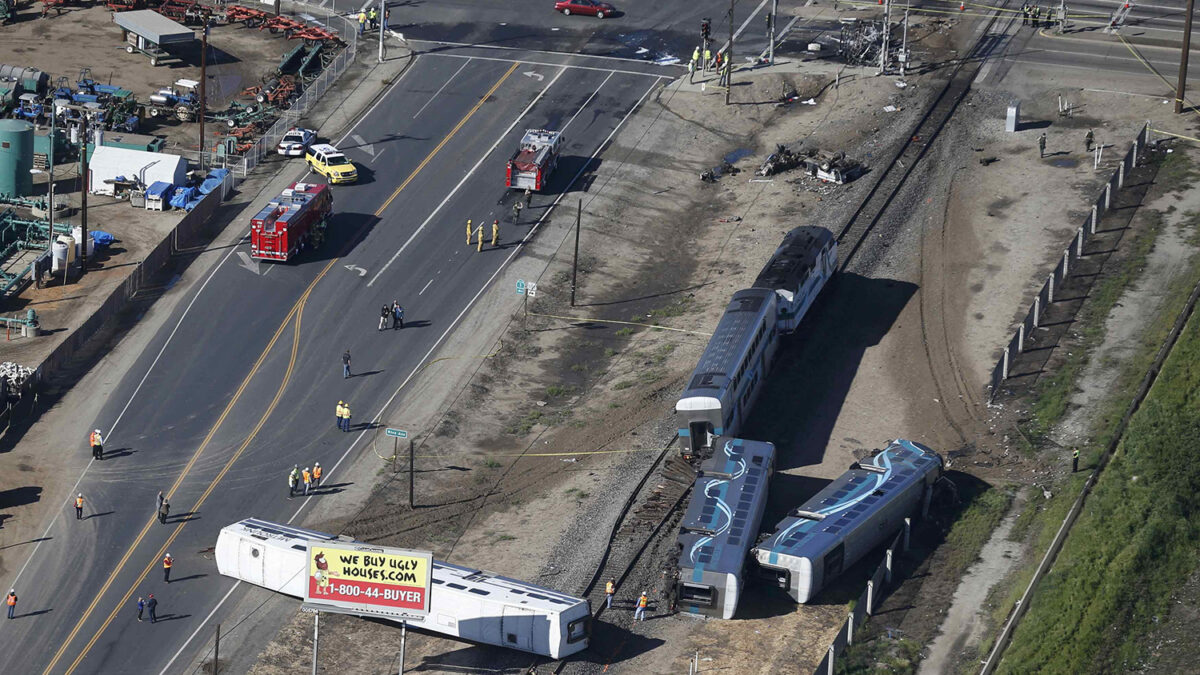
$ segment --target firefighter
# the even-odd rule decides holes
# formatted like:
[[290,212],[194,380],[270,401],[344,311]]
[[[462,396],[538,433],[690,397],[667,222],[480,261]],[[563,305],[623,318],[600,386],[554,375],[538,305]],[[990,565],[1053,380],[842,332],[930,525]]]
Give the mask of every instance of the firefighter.
[[311,485],[312,477],[311,471],[309,467],[306,467],[302,473],[304,492],[305,497],[309,495]]
[[492,228],[492,233],[491,246],[496,247],[498,242],[499,230],[499,226],[498,219],[493,221]]
[[470,246],[472,234],[474,230],[471,219],[467,219],[466,224],[466,244]]
[[319,488],[321,479],[323,474],[323,471],[319,462],[314,464],[313,471],[313,488],[315,489]]
[[162,562],[163,568],[163,578],[165,583],[170,583],[170,575],[173,564],[173,558],[169,552],[167,552]]
[[82,519],[82,514],[85,500],[84,499],[82,493],[79,493],[75,499],[74,504],[76,515],[77,520]]
[[89,435],[89,443],[91,447],[93,459],[102,460],[103,456],[103,451],[102,447],[103,443],[103,438],[100,429],[96,429]]

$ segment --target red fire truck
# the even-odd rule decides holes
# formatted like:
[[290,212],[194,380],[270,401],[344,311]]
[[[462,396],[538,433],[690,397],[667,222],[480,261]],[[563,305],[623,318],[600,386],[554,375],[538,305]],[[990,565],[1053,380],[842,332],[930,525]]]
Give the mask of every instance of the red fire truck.
[[297,182],[292,184],[253,217],[251,225],[251,256],[256,259],[286,261],[308,246],[316,248],[323,242],[327,220],[332,211],[332,192],[327,184]]
[[518,150],[508,162],[506,172],[506,186],[513,189],[540,191],[545,187],[551,173],[557,164],[563,140],[561,132],[538,129],[530,129],[525,132]]

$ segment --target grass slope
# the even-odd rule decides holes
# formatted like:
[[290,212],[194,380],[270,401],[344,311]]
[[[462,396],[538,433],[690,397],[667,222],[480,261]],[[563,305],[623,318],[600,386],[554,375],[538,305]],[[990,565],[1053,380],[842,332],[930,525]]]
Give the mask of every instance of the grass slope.
[[1200,318],[1193,316],[1176,344],[1146,402],[1133,419],[1113,459],[1088,500],[1052,571],[1044,578],[998,669],[998,673],[1065,673],[1108,672],[1136,669],[1144,653],[1139,640],[1154,623],[1165,618],[1170,593],[1196,566],[1200,521],[1193,518],[1200,506],[1200,463],[1193,462],[1195,439],[1200,438]]

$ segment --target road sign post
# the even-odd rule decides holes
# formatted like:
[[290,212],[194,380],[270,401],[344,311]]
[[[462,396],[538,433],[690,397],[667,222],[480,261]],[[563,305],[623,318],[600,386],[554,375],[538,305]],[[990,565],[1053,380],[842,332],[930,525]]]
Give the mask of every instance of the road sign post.
[[415,509],[415,465],[414,444],[412,439],[409,439],[409,501],[410,509]]

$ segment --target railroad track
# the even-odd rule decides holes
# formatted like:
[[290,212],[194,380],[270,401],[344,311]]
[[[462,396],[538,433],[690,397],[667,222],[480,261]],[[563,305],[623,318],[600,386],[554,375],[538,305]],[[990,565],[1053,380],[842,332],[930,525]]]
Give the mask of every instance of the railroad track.
[[[958,60],[949,79],[930,108],[925,112],[892,159],[882,170],[882,174],[837,235],[838,247],[846,252],[839,267],[843,272],[901,190],[914,170],[961,103],[987,57],[1000,42],[991,38],[991,31],[1001,14],[997,13],[990,19],[966,57]],[[1007,6],[1008,0],[1003,0],[997,5],[1001,8]]]

